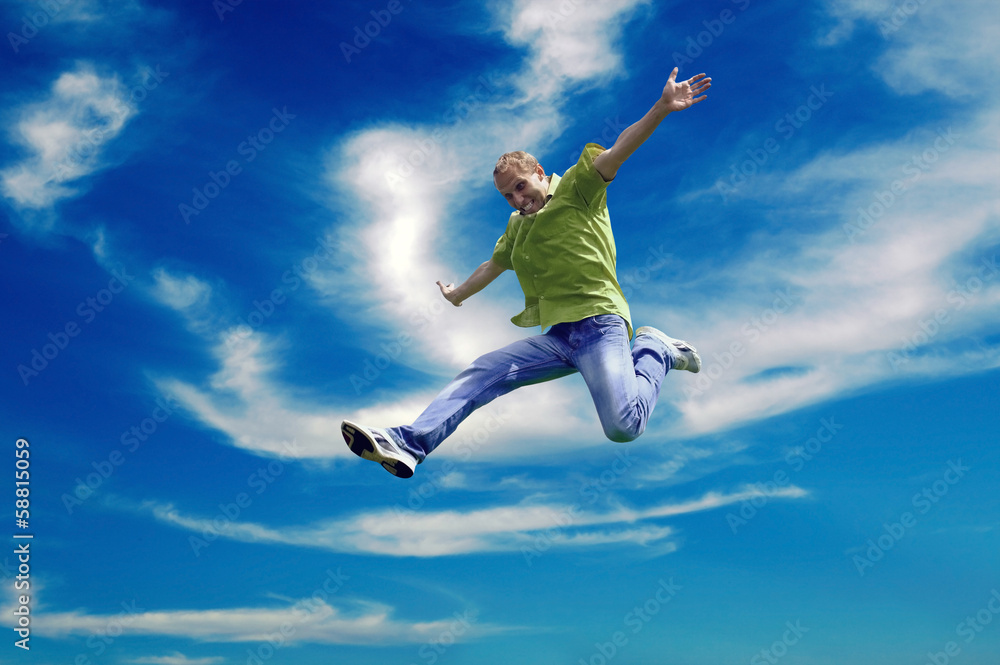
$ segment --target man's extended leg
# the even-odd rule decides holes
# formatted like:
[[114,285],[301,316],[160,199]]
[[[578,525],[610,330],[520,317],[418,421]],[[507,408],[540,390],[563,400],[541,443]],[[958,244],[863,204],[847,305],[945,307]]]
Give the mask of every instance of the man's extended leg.
[[487,404],[496,398],[517,388],[562,377],[577,371],[569,362],[569,350],[561,339],[550,330],[549,334],[538,335],[515,342],[501,349],[481,356],[449,384],[411,425],[390,428],[386,431],[420,462],[457,428],[459,424],[475,410]]
[[366,427],[346,420],[342,425],[342,433],[351,451],[363,458],[378,462],[392,474],[402,477],[411,477],[415,467],[448,436],[475,410],[496,398],[519,387],[558,378],[578,371],[569,362],[570,351],[562,337],[551,333],[561,326],[556,326],[546,334],[524,339],[480,357],[450,383],[432,402],[412,425],[382,429]]

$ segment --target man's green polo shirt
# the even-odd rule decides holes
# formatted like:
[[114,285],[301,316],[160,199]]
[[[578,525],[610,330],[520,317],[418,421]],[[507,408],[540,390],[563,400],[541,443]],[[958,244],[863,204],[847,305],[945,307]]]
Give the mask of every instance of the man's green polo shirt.
[[593,160],[606,149],[592,142],[586,145],[576,165],[569,168],[562,177],[552,173],[546,204],[535,214],[512,213],[505,232],[496,243],[491,261],[498,265],[515,271],[525,296],[525,309],[510,320],[517,326],[530,327],[541,325],[543,329],[559,323],[577,321],[600,314],[618,314],[626,321],[630,338],[632,333],[629,308],[616,277],[616,250],[606,200],[607,183],[595,169]]

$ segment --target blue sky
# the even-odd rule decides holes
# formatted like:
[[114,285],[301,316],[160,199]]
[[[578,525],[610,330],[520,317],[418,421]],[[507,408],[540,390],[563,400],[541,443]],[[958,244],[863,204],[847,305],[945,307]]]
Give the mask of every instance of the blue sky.
[[[4,337],[0,428],[11,468],[19,436],[31,442],[31,655],[4,640],[2,662],[197,665],[352,663],[832,664],[995,663],[1000,652],[1000,522],[997,393],[1000,388],[1000,211],[998,207],[1000,26],[992,3],[889,2],[876,0],[659,2],[180,2],[52,0],[0,4],[0,212]],[[576,376],[518,391],[476,413],[405,482],[350,454],[338,432],[343,417],[382,426],[411,422],[437,391],[475,356],[530,333],[508,322],[522,303],[511,272],[457,309],[442,301],[434,281],[461,281],[489,255],[510,211],[491,186],[491,165],[502,151],[527,148],[549,172],[563,173],[589,140],[606,144],[652,105],[675,64],[682,79],[706,71],[714,80],[707,101],[669,118],[619,172],[609,192],[620,274],[636,325],[654,325],[699,347],[702,374],[670,373],[646,433],[630,445],[605,441],[584,384]],[[0,558],[6,623],[17,606],[13,544]]]

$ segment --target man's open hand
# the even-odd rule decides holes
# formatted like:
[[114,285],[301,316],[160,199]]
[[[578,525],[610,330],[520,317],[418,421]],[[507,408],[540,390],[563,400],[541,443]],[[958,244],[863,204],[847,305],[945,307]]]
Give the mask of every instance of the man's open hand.
[[711,87],[711,78],[707,78],[704,73],[698,74],[685,81],[677,82],[676,77],[679,68],[675,67],[671,73],[665,86],[660,100],[668,112],[679,111],[686,109],[692,105],[705,99],[704,93]]
[[435,282],[439,287],[443,297],[456,307],[460,307],[462,302],[458,300],[458,294],[455,292],[454,283],[445,284],[440,281]]

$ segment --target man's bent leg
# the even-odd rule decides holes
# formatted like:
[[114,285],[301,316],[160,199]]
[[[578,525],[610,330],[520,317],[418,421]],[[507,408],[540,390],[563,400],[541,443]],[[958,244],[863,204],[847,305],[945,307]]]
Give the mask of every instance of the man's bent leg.
[[662,382],[671,365],[669,353],[659,341],[648,337],[636,338],[634,346],[630,351],[627,329],[624,320],[616,315],[601,315],[580,321],[580,342],[574,351],[573,360],[588,385],[606,436],[617,443],[631,441],[643,433],[657,400]]
[[431,403],[412,425],[391,428],[387,430],[405,449],[421,461],[457,428],[459,424],[475,410],[504,394],[520,387],[562,377],[577,371],[568,361],[569,350],[563,340],[552,334],[535,336],[515,342],[501,349],[481,356],[451,382]]

